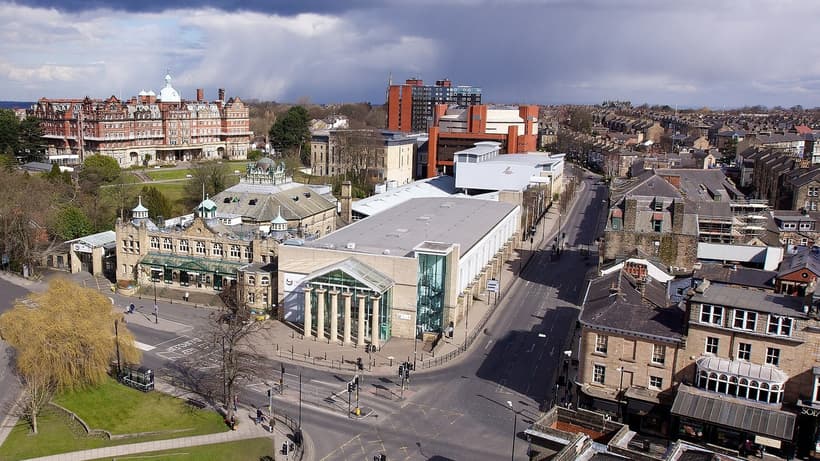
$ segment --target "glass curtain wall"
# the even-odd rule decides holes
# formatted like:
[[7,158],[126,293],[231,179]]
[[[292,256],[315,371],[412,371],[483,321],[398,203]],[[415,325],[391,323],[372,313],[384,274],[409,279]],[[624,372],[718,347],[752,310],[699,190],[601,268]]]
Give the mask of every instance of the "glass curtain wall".
[[418,257],[419,264],[418,279],[417,331],[426,332],[441,332],[443,324],[446,266],[446,256],[420,253]]

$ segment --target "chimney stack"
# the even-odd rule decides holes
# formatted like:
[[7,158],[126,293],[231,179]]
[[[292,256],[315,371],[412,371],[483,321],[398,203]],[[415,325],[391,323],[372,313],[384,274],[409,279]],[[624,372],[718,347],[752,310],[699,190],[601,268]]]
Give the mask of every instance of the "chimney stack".
[[352,183],[349,181],[344,181],[341,186],[341,216],[344,221],[348,224],[352,222]]
[[225,91],[223,88],[219,88],[221,89],[218,89],[218,100],[220,101],[224,101],[225,99]]
[[204,99],[204,89],[200,88],[199,87],[196,91],[196,98],[197,102],[202,102]]

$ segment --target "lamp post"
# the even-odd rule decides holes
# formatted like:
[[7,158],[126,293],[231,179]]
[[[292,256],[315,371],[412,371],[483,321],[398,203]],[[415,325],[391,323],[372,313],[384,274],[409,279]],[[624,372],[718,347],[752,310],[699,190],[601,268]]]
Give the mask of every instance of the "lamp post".
[[514,461],[515,451],[515,442],[517,430],[517,412],[514,410],[512,401],[507,401],[507,403],[513,413],[514,417],[514,423],[512,437],[512,442],[511,461]]
[[623,379],[624,369],[622,366],[615,370],[620,372],[620,380],[618,390],[616,397],[617,397],[618,409],[618,418],[620,421],[621,417],[621,395],[623,383]]
[[121,374],[120,351],[118,337],[118,319],[114,319],[115,337],[116,346],[117,362],[117,370],[118,378],[119,378]]

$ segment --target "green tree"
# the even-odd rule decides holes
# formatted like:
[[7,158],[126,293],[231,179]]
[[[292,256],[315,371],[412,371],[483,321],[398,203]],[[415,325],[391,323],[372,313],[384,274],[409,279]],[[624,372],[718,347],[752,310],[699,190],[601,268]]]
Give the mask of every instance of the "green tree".
[[82,168],[79,173],[80,185],[83,190],[88,193],[96,193],[98,188],[103,185],[112,183],[120,178],[121,170],[119,165],[113,157],[98,154],[87,157],[84,161]]
[[33,117],[27,117],[19,124],[18,141],[18,153],[24,156],[30,161],[42,160],[45,151],[42,140],[43,133],[40,119]]
[[16,153],[19,147],[19,138],[20,122],[13,110],[7,109],[0,109],[0,153],[10,154],[12,155]]
[[307,144],[310,138],[309,123],[309,118],[307,110],[301,106],[295,106],[290,108],[287,112],[276,120],[271,128],[269,133],[272,145],[279,151],[296,150],[300,153],[300,158],[304,159],[304,153],[309,154]]
[[255,150],[249,150],[247,154],[247,160],[251,161],[255,161],[262,157],[262,152],[254,149]]
[[184,200],[187,207],[191,208],[197,205],[202,199],[203,193],[209,196],[213,196],[227,188],[229,175],[227,165],[214,161],[197,163],[191,170],[192,178],[186,183],[185,188]]
[[155,219],[160,216],[167,218],[171,216],[172,210],[172,204],[164,194],[154,186],[144,186],[141,191],[142,202],[149,211],[149,217]]
[[81,209],[73,206],[67,206],[58,212],[55,224],[55,233],[64,240],[69,240],[81,237],[93,233],[94,227],[89,219]]
[[[24,398],[22,408],[34,431],[37,431],[37,418],[39,411],[55,390],[66,390],[96,385],[106,379],[111,363],[118,358],[125,363],[138,363],[141,353],[135,346],[133,335],[129,332],[122,321],[122,314],[113,310],[109,299],[94,290],[83,288],[65,279],[56,279],[51,282],[44,293],[31,293],[25,300],[18,301],[12,310],[0,316],[0,335],[16,349],[16,367],[24,382]],[[115,321],[120,325],[115,337]],[[25,405],[33,400],[36,405]]]

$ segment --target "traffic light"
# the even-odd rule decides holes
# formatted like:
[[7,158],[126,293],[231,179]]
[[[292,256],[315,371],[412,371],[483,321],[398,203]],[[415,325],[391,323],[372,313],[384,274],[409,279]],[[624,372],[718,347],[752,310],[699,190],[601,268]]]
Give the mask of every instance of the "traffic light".
[[353,381],[349,382],[348,383],[348,393],[352,393],[354,389],[354,385]]
[[268,389],[267,392],[267,397],[270,398],[271,396],[271,389]]
[[363,370],[363,362],[361,357],[360,357],[358,358],[357,359],[357,367],[359,370]]
[[398,368],[398,376],[402,377],[404,374],[404,364],[400,364]]
[[359,377],[360,376],[356,375],[354,377],[353,383],[354,381],[354,387],[358,388],[359,384]]

